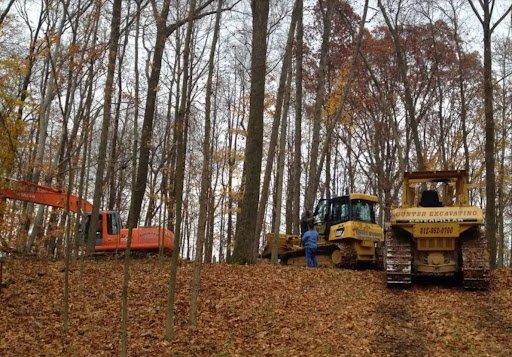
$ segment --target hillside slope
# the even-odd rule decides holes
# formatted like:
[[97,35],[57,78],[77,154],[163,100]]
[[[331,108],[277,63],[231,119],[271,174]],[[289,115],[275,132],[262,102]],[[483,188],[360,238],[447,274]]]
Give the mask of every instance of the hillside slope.
[[[156,259],[133,261],[130,301],[130,351],[132,355],[190,354],[289,355],[313,355],[368,354],[393,355],[407,353],[417,355],[447,354],[452,355],[512,355],[512,271],[500,270],[493,274],[492,288],[488,293],[467,291],[451,286],[417,285],[406,291],[391,291],[386,288],[384,272],[319,269],[315,270],[294,267],[209,265],[204,267],[200,301],[198,329],[187,328],[191,265],[183,265],[179,271],[176,336],[171,344],[163,340],[168,272],[168,261],[161,266]],[[0,292],[0,355],[52,355],[66,353],[80,355],[113,355],[119,352],[120,296],[123,262],[115,260],[86,261],[82,275],[78,265],[71,272],[71,332],[65,349],[61,331],[62,263],[25,260],[10,260],[7,277],[12,282]]]

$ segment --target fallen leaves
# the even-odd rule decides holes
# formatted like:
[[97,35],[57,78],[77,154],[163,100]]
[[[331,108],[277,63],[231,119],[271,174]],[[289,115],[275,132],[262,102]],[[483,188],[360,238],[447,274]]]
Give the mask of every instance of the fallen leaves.
[[[395,355],[399,354],[428,355],[453,354],[492,355],[510,355],[512,351],[512,271],[503,269],[495,272],[490,292],[467,292],[456,286],[418,285],[406,291],[387,290],[383,272],[285,267],[262,264],[253,266],[206,265],[203,270],[199,304],[198,327],[190,328],[187,324],[190,293],[189,287],[192,268],[186,264],[179,269],[176,300],[176,335],[171,344],[163,340],[169,264],[160,265],[156,259],[132,261],[129,303],[129,334],[130,352],[134,355],[168,355],[172,354],[201,355],[221,354],[228,355]],[[62,263],[30,260],[10,260],[8,274],[13,282],[0,293],[0,355],[110,355],[119,353],[120,297],[122,274],[122,261],[112,260],[85,261],[82,275],[77,264],[70,274],[71,323],[69,336],[63,339],[60,307],[62,296]]]

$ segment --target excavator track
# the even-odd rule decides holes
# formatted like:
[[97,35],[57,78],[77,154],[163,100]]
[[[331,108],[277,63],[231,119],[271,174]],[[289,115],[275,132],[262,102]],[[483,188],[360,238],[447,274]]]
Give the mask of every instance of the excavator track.
[[487,246],[487,240],[480,230],[476,229],[463,235],[461,240],[462,262],[462,284],[465,289],[474,290],[487,290],[490,283],[490,262]]
[[388,286],[403,287],[407,287],[411,285],[412,269],[412,257],[411,240],[406,237],[400,236],[392,229],[387,232],[385,237],[386,243],[386,264],[387,282]]

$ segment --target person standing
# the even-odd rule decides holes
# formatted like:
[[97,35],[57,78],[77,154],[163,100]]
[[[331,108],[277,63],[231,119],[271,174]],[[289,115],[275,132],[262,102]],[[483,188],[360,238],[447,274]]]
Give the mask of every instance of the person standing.
[[316,256],[317,244],[319,235],[315,228],[313,224],[309,224],[309,229],[303,234],[302,238],[302,242],[305,249],[305,254],[308,267],[313,267],[311,268],[317,267],[317,261]]

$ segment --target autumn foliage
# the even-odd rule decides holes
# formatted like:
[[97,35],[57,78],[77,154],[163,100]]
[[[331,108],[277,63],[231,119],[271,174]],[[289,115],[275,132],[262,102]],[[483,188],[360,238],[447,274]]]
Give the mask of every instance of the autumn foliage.
[[[213,354],[230,355],[363,355],[368,354],[395,355],[407,352],[413,355],[507,355],[512,353],[512,270],[502,269],[494,272],[490,292],[467,292],[456,286],[419,284],[405,291],[387,289],[383,272],[322,269],[313,270],[296,267],[278,267],[262,264],[251,266],[205,265],[200,293],[197,330],[188,327],[189,294],[192,266],[184,263],[178,274],[175,339],[169,343],[163,339],[168,272],[167,264],[160,265],[157,259],[133,261],[130,286],[130,350],[133,355],[209,355]],[[73,355],[117,355],[119,351],[119,307],[122,264],[116,260],[86,260],[81,271],[79,262],[72,270],[70,283],[71,319],[69,336],[62,338],[62,319],[61,312],[63,263],[15,259],[8,262],[6,284],[0,294],[0,355],[59,355],[66,353]]]

